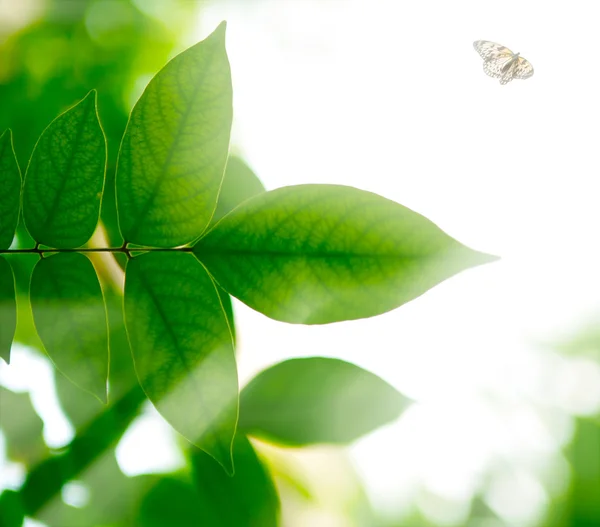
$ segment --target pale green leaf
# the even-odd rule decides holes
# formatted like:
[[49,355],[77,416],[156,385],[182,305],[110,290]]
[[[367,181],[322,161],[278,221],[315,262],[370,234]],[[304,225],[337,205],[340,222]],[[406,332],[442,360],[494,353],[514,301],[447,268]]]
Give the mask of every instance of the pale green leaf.
[[34,149],[26,172],[23,196],[23,211],[26,227],[35,241],[47,246],[61,248],[74,248],[84,245],[94,233],[99,219],[101,199],[104,185],[107,155],[105,138],[99,120],[96,107],[96,93],[94,89],[80,102],[55,119],[43,132]]
[[32,274],[30,296],[35,326],[49,356],[57,368],[77,386],[93,395],[103,402],[107,403],[107,384],[109,360],[109,348],[107,318],[102,290],[95,270],[89,259],[83,254],[70,252],[58,254],[41,259],[36,265]]
[[157,409],[172,426],[192,443],[212,456],[228,471],[232,471],[231,447],[236,427],[238,408],[238,393],[237,374],[232,337],[225,312],[213,281],[201,263],[189,253],[151,252],[133,258],[127,263],[125,289],[125,310],[126,326],[140,384]]
[[7,130],[0,137],[0,250],[7,249],[12,243],[17,225],[20,207],[21,185],[21,174],[14,151],[11,131]]
[[377,376],[353,364],[332,358],[314,357],[287,360],[261,372],[243,389],[240,399],[240,413],[239,428],[247,433],[279,443],[297,446],[319,443],[346,444],[385,424],[395,420],[408,405],[410,401],[389,384]]
[[222,23],[208,38],[175,57],[154,77],[133,109],[120,149],[117,174],[117,204],[121,231],[125,240],[133,244],[161,247],[168,247],[186,244],[199,236],[207,226],[215,209],[227,158],[232,117],[232,90],[229,64],[225,48],[225,23]]
[[293,323],[318,324],[374,316],[395,308],[419,296],[440,282],[466,268],[492,261],[495,257],[474,251],[456,241],[423,216],[399,204],[375,194],[350,187],[331,185],[299,185],[266,192],[246,201],[226,216],[195,245],[194,252],[224,289],[251,307],[272,318]]
[[15,285],[14,277],[11,265],[0,255],[0,356],[6,363],[10,363],[10,352],[16,328],[17,320],[17,311]]

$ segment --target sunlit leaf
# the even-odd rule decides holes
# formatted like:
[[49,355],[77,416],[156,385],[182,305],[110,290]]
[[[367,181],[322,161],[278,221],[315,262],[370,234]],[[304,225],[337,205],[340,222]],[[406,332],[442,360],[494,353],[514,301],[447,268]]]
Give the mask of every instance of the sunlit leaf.
[[141,505],[138,520],[140,527],[189,526],[218,527],[232,526],[239,527],[276,527],[278,523],[279,500],[271,478],[258,458],[252,446],[244,435],[237,435],[234,443],[233,454],[236,471],[233,477],[226,475],[220,466],[209,456],[201,451],[196,451],[192,456],[192,475],[194,485],[174,477],[163,478],[145,497]]
[[396,419],[409,403],[408,399],[381,378],[353,364],[336,359],[316,357],[289,360],[278,364],[260,373],[243,389],[240,400],[240,430],[279,443],[298,446],[319,443],[348,443],[373,430]]
[[47,453],[47,448],[42,436],[43,422],[33,408],[29,393],[15,393],[0,386],[0,427],[5,437],[7,454],[11,460],[24,463],[27,467],[41,460]]
[[405,207],[375,194],[350,187],[331,185],[298,185],[263,193],[245,202],[229,214],[195,245],[194,252],[225,290],[258,311],[272,318],[293,323],[318,324],[374,316],[395,308],[419,296],[438,283],[464,269],[491,261],[496,258],[469,249],[447,235],[429,220]]
[[173,427],[191,442],[214,457],[228,471],[232,471],[231,446],[236,426],[238,407],[238,392],[237,375],[232,338],[225,313],[213,281],[203,266],[190,253],[152,252],[134,258],[127,263],[125,289],[125,312],[126,326],[139,380],[145,392],[158,410]]
[[10,352],[17,324],[17,311],[15,287],[15,282],[12,269],[9,263],[0,255],[0,356],[6,363],[10,363]]
[[78,247],[86,243],[92,235],[98,222],[106,168],[106,142],[98,117],[96,106],[96,91],[91,91],[82,101],[55,119],[41,135],[32,154],[26,173],[23,195],[23,214],[28,231],[37,242],[51,247],[68,248]]
[[15,155],[13,147],[11,130],[6,130],[0,137],[0,246],[0,250],[6,249],[11,245],[17,225],[20,207],[21,183],[21,173]]
[[228,160],[226,169],[215,213],[211,221],[211,227],[224,216],[244,201],[266,190],[262,183],[259,179],[243,160],[235,156],[230,156]]
[[76,385],[95,396],[102,402],[107,403],[107,384],[109,357],[109,348],[106,309],[100,284],[92,263],[85,255],[78,253],[62,253],[41,259],[34,269],[31,280],[31,303],[36,328],[49,356],[57,368]]
[[209,37],[174,58],[152,80],[133,110],[124,136],[118,160],[117,183],[117,203],[121,232],[126,240],[134,244],[167,247],[185,244],[198,237],[208,224],[214,212],[227,158],[232,116],[232,91],[229,64],[225,50],[225,23],[222,23]]

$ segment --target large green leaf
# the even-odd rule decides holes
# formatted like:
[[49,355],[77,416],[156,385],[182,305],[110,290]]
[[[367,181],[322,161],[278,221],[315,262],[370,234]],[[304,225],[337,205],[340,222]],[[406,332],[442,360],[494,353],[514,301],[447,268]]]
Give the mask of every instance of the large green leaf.
[[210,226],[214,225],[224,216],[247,199],[266,191],[261,181],[241,158],[234,156],[230,156],[228,160],[218,200],[217,207],[211,221]]
[[4,359],[6,363],[10,363],[10,352],[17,324],[17,310],[14,275],[10,264],[0,255],[0,358]]
[[21,175],[13,147],[11,130],[7,130],[0,137],[0,246],[0,250],[6,249],[11,245],[17,225],[20,207],[21,183]]
[[408,405],[410,401],[381,378],[353,364],[336,359],[317,357],[287,360],[261,372],[243,389],[240,400],[240,415],[239,428],[247,433],[279,443],[297,446],[319,443],[330,443],[345,444],[397,418]]
[[189,526],[218,527],[276,527],[279,507],[279,500],[271,478],[257,456],[252,446],[245,436],[239,434],[235,439],[233,452],[236,471],[234,477],[229,477],[213,459],[202,451],[197,451],[192,455],[193,485],[184,480],[173,477],[163,478],[145,497],[140,507],[138,522],[139,527]]
[[405,207],[375,194],[350,187],[331,185],[299,185],[266,192],[246,201],[224,218],[196,244],[194,251],[224,289],[251,307],[272,318],[293,323],[318,324],[374,316],[395,308],[415,298],[445,279],[466,268],[491,261],[496,258],[469,249],[447,235],[429,220]]
[[137,373],[143,389],[159,411],[172,426],[192,443],[211,455],[228,471],[232,471],[231,447],[236,427],[238,408],[238,384],[232,337],[227,318],[214,283],[203,266],[190,253],[152,252],[134,258],[127,263],[125,289],[125,321]]
[[181,245],[196,239],[207,226],[214,212],[227,158],[232,117],[232,90],[229,64],[225,49],[225,23],[222,23],[208,38],[175,57],[154,77],[133,109],[122,143],[118,159],[117,182],[117,204],[121,231],[126,241],[134,244],[164,247]]
[[23,214],[28,231],[37,242],[51,247],[66,248],[78,247],[86,243],[93,234],[98,222],[106,168],[106,141],[98,117],[96,106],[96,93],[93,89],[82,101],[58,117],[44,130],[35,147],[26,172],[23,197]]
[[109,358],[109,348],[107,318],[101,287],[92,263],[85,255],[78,253],[61,253],[40,260],[36,265],[32,274],[30,296],[35,326],[49,356],[57,368],[76,385],[95,396],[102,402],[107,403],[107,385]]

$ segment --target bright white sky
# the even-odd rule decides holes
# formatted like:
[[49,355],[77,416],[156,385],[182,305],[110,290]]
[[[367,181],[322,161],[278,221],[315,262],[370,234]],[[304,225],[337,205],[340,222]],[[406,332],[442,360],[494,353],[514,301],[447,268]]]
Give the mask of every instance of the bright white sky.
[[[480,478],[490,467],[501,465],[487,491],[486,501],[513,526],[534,526],[548,498],[541,474],[562,468],[556,453],[570,433],[564,413],[592,413],[600,408],[600,369],[584,360],[566,361],[543,344],[573,333],[600,313],[600,245],[599,240],[600,114],[597,24],[600,7],[595,1],[513,1],[275,0],[217,1],[204,11],[197,39],[205,37],[223,18],[228,21],[227,45],[234,78],[235,115],[234,142],[268,188],[301,183],[341,183],[376,192],[424,214],[452,236],[473,248],[501,256],[501,262],[467,271],[391,313],[367,320],[316,327],[293,326],[275,322],[237,303],[242,380],[265,366],[292,356],[325,355],[348,359],[382,376],[418,403],[396,423],[359,442],[351,451],[376,506],[401,511],[414,496],[435,523],[459,519]],[[533,78],[503,86],[483,73],[482,62],[471,44],[478,39],[493,40],[521,53],[536,68]],[[422,489],[441,497],[442,502],[422,499]]]

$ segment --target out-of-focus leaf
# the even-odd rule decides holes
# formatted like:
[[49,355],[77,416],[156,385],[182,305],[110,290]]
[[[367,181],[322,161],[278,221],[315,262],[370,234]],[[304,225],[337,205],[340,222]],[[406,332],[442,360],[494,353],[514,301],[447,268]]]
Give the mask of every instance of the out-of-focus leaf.
[[91,91],[85,98],[72,108],[55,119],[41,135],[32,154],[26,173],[23,195],[23,211],[25,223],[31,235],[37,242],[51,247],[66,248],[78,247],[86,243],[93,234],[98,222],[106,167],[106,142],[98,117],[96,106],[96,91]]
[[243,160],[235,156],[230,156],[228,160],[219,196],[216,210],[211,221],[210,227],[218,222],[221,218],[243,202],[256,195],[266,191],[265,187],[259,179]]
[[93,266],[85,255],[78,253],[62,253],[41,259],[34,269],[31,280],[31,302],[35,325],[46,350],[51,359],[58,369],[77,386],[93,395],[103,402],[107,403],[107,386],[109,354],[107,319],[102,290]]
[[231,447],[236,426],[238,409],[238,391],[237,374],[232,337],[226,316],[213,281],[201,263],[188,253],[152,252],[134,258],[127,263],[125,289],[125,321],[137,373],[143,389],[158,410],[173,427],[191,442],[214,457],[227,471],[232,472]]
[[574,438],[567,453],[572,469],[572,480],[568,505],[568,520],[566,524],[572,527],[597,527],[600,523],[600,420],[592,420],[578,419]]
[[350,363],[330,358],[315,357],[287,360],[261,372],[243,389],[240,400],[240,413],[239,428],[249,434],[287,445],[299,446],[317,443],[348,443],[373,430],[396,419],[408,405],[410,401],[390,385],[377,376]]
[[90,499],[81,509],[65,504],[59,495],[54,498],[40,512],[36,518],[49,526],[67,527],[107,526],[116,527],[134,527],[137,514],[137,508],[143,496],[157,481],[157,476],[145,475],[130,477],[125,476],[120,470],[115,458],[114,450],[109,450],[86,470],[80,474],[75,482],[84,486]]
[[225,23],[222,23],[208,38],[175,57],[152,80],[133,110],[124,136],[118,160],[117,181],[117,204],[121,231],[126,241],[136,244],[163,247],[182,245],[196,239],[207,226],[214,212],[227,158],[232,117],[232,90],[229,64],[225,50]]
[[256,310],[272,318],[291,323],[320,324],[373,316],[393,309],[419,296],[440,282],[466,268],[492,261],[495,257],[471,250],[447,235],[429,220],[405,207],[375,194],[350,187],[331,185],[298,185],[263,193],[243,203],[220,221],[194,248],[195,253],[225,290]]
[[236,471],[234,477],[227,476],[213,458],[199,450],[192,454],[193,478],[195,485],[173,478],[166,478],[160,481],[146,496],[141,505],[138,521],[140,527],[162,527],[166,525],[216,527],[228,526],[243,527],[276,527],[279,508],[279,500],[271,478],[257,456],[252,446],[244,435],[237,435],[234,443],[233,454]]
[[47,448],[43,439],[43,422],[34,410],[28,394],[18,394],[0,386],[0,426],[6,439],[6,446],[8,457],[12,460],[24,463],[27,467],[39,461],[47,454]]
[[0,137],[0,246],[0,250],[8,248],[11,244],[14,237],[18,221],[20,207],[21,185],[21,175],[13,147],[11,130],[6,130]]
[[17,310],[14,275],[10,264],[0,255],[0,356],[6,363],[10,363],[10,352],[17,324]]
[[0,494],[0,526],[5,527],[21,527],[24,521],[25,513],[18,493],[12,490],[6,490]]

